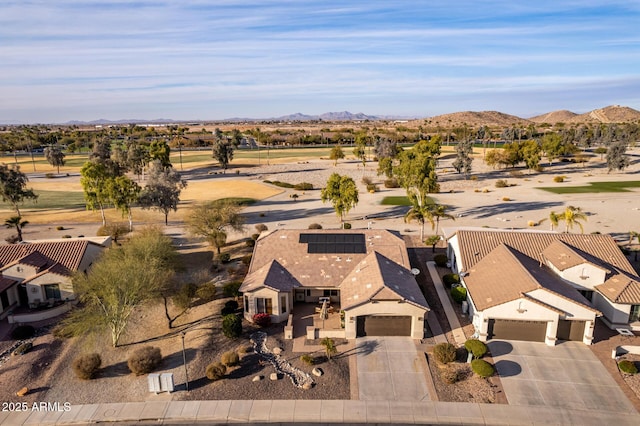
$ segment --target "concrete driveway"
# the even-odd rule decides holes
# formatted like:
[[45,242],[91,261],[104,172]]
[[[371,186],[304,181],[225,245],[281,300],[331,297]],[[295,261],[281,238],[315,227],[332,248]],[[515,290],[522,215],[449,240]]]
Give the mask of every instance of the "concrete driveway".
[[425,377],[426,362],[420,356],[425,357],[417,351],[415,342],[410,337],[365,337],[356,339],[355,347],[359,396],[360,400],[416,401],[426,401],[430,399]]
[[578,342],[563,342],[553,348],[542,343],[518,341],[489,341],[488,343],[507,398],[510,405],[543,406],[580,410],[591,410],[628,413],[637,413],[633,406],[604,367],[587,346]]

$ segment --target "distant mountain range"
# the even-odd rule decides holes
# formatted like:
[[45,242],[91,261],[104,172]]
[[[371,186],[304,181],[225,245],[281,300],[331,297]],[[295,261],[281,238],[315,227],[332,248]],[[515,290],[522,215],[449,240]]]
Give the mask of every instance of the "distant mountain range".
[[425,122],[432,126],[448,127],[466,124],[470,126],[479,126],[483,125],[501,127],[516,125],[540,124],[544,123],[553,124],[562,122],[567,124],[582,123],[616,123],[640,121],[640,111],[625,106],[613,105],[582,114],[578,114],[567,110],[554,111],[528,118],[524,118],[495,111],[464,111],[423,118],[413,117],[369,115],[362,113],[352,113],[347,111],[337,112],[329,112],[318,115],[310,115],[298,113],[266,119],[244,118],[231,118],[223,120],[196,120],[188,121],[184,120],[160,119],[149,120],[137,119],[109,120],[103,119],[91,121],[70,121],[64,124],[71,125],[108,125],[137,123],[162,124],[196,122],[200,123],[215,122],[262,122],[266,121],[285,122],[325,121],[406,120],[414,125]]

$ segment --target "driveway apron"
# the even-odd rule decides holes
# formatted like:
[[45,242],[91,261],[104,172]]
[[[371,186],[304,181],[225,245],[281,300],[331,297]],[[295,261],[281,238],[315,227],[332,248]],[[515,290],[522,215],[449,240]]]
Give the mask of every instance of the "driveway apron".
[[408,337],[365,337],[356,339],[355,349],[358,378],[359,400],[416,401],[426,401],[430,400],[425,378],[425,372],[414,341]]

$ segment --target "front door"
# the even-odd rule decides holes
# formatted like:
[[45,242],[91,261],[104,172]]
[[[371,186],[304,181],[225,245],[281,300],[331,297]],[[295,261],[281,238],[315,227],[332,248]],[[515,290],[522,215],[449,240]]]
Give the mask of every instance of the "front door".
[[304,290],[296,290],[295,293],[295,298],[296,302],[304,302],[305,300],[305,295]]
[[18,285],[18,292],[19,302],[20,306],[26,307],[29,305],[29,301],[27,292],[26,285]]

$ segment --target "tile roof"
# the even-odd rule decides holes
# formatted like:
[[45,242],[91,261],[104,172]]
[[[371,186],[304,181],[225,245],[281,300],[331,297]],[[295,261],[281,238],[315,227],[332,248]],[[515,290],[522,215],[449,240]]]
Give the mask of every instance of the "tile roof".
[[245,292],[252,291],[262,287],[266,287],[278,291],[290,291],[294,288],[300,286],[296,279],[281,265],[275,259],[268,263],[268,264],[257,270],[248,274],[238,291]]
[[547,291],[588,308],[593,309],[585,298],[570,285],[566,283],[541,263],[508,245],[501,243],[479,261],[471,268],[466,270],[467,274],[464,278],[464,282],[477,309],[482,310],[518,299],[529,292],[540,289]]
[[428,305],[411,271],[377,252],[373,252],[360,262],[356,266],[344,280],[340,286],[341,308],[348,309],[372,301],[386,301],[390,300],[410,303],[417,306],[428,309]]
[[70,277],[72,274],[67,268],[60,264],[57,263],[46,269],[40,271],[36,274],[25,279],[22,283],[26,283],[30,282],[39,277],[51,273],[56,274],[65,277]]
[[635,270],[621,251],[611,236],[603,234],[580,234],[537,232],[519,232],[484,230],[463,230],[456,231],[461,252],[462,267],[467,271],[498,246],[503,243],[534,259],[540,259],[540,254],[555,241],[560,241],[580,255],[588,255],[598,260],[598,264],[610,270],[618,269],[635,276]]
[[610,271],[598,264],[597,260],[585,253],[581,253],[577,250],[572,248],[564,242],[560,240],[554,240],[541,253],[544,259],[550,263],[556,268],[561,271],[586,263],[592,264],[594,266],[608,272]]
[[625,304],[640,304],[640,282],[635,278],[630,277],[624,274],[615,274],[604,283],[595,287],[598,291],[614,303]]
[[71,271],[77,270],[84,256],[86,250],[89,244],[95,244],[84,240],[73,240],[69,241],[32,243],[9,244],[0,245],[0,269],[9,264],[24,258],[34,252],[38,252],[43,257],[49,259],[54,263],[59,263]]
[[[375,251],[410,270],[407,251],[403,239],[396,233],[385,230],[369,230],[365,229],[351,230],[290,230],[277,230],[262,236],[257,240],[248,273],[254,272],[276,259],[303,287],[324,288],[338,287],[345,278],[354,268],[357,264],[370,254]],[[301,233],[308,234],[333,234],[337,233],[358,234],[365,234],[366,253],[308,253],[307,244],[299,242]]]

